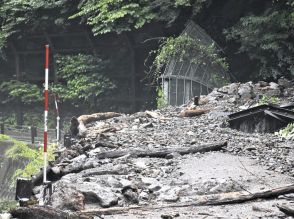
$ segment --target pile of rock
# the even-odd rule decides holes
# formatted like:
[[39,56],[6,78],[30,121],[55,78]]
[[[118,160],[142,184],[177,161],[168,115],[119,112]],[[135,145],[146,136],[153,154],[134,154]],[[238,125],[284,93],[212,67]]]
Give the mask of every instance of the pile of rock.
[[[226,122],[228,114],[259,104],[263,95],[269,98],[278,97],[279,104],[294,101],[294,83],[285,79],[281,79],[276,83],[259,82],[255,84],[250,82],[244,84],[234,83],[218,89],[214,89],[209,95],[200,97],[199,106],[195,106],[191,103],[178,107],[168,107],[160,110],[141,112],[130,115],[118,115],[114,117],[96,121],[92,120],[89,124],[84,124],[83,137],[72,137],[70,147],[61,150],[52,170],[60,179],[54,182],[54,188],[53,195],[48,199],[48,203],[59,210],[80,211],[89,209],[106,208],[114,206],[125,207],[135,205],[143,206],[170,203],[187,203],[193,201],[197,195],[212,194],[244,190],[245,179],[237,183],[233,181],[220,179],[198,180],[194,181],[185,178],[185,173],[180,167],[190,160],[198,159],[204,156],[200,153],[182,156],[177,152],[171,153],[164,157],[153,158],[136,156],[129,152],[134,150],[153,151],[163,150],[169,148],[188,148],[209,143],[228,142],[227,148],[222,149],[222,153],[247,157],[266,167],[267,169],[294,176],[293,141],[273,134],[243,133],[229,128]],[[190,108],[205,109],[206,113],[196,117],[180,117],[181,112]],[[37,187],[33,190],[38,198],[41,187]],[[112,152],[112,156],[104,157],[108,152]]]

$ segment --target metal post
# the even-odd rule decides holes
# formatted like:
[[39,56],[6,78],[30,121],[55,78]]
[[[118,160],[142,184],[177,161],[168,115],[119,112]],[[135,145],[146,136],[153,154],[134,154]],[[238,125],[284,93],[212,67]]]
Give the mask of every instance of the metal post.
[[35,142],[35,137],[37,137],[37,128],[33,126],[30,127],[31,131],[31,143],[34,144]]
[[60,119],[58,105],[58,98],[56,94],[54,94],[55,109],[56,117],[56,139],[58,145],[60,138]]
[[45,105],[44,116],[44,159],[43,178],[43,183],[46,184],[47,180],[47,153],[48,135],[48,126],[47,128],[48,120],[48,95],[49,77],[49,45],[46,45],[45,48],[45,82],[44,101]]
[[1,130],[1,134],[4,134],[4,123],[1,123],[1,128],[0,126]]

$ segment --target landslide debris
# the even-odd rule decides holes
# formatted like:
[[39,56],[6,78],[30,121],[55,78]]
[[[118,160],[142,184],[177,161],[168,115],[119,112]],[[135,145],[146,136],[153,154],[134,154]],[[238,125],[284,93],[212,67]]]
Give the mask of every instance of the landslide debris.
[[[271,133],[244,133],[230,128],[226,122],[228,114],[263,103],[265,99],[269,102],[278,100],[279,104],[294,102],[294,83],[285,79],[281,79],[276,83],[259,82],[255,83],[249,82],[244,84],[236,83],[214,90],[209,95],[199,97],[199,105],[194,105],[193,101],[185,105],[177,107],[170,106],[159,110],[134,113],[130,115],[113,113],[103,117],[99,113],[93,118],[86,116],[79,117],[88,120],[82,124],[82,135],[78,127],[81,123],[81,119],[74,119],[75,128],[70,146],[60,150],[57,159],[53,165],[52,171],[55,176],[53,195],[47,198],[48,204],[61,211],[82,212],[90,218],[103,215],[129,212],[129,216],[135,214],[128,211],[144,206],[155,219],[160,213],[163,218],[172,218],[182,213],[177,212],[168,215],[157,210],[150,210],[150,206],[166,206],[167,211],[172,204],[181,205],[186,211],[191,212],[191,218],[195,217],[202,218],[189,208],[189,203],[194,203],[200,195],[213,195],[230,192],[256,192],[284,186],[293,183],[294,170],[293,141]],[[270,207],[266,207],[267,211],[257,211],[252,208],[250,215],[261,215],[270,218],[286,216],[274,205],[281,202],[279,198],[276,202],[270,202]],[[219,210],[224,217],[231,215],[233,218],[247,213],[249,204],[239,205],[239,211]],[[180,152],[205,145],[223,145],[217,148],[218,152],[209,152],[197,151],[185,153]],[[198,207],[213,218],[218,216],[212,208]],[[40,197],[41,185],[34,188],[37,197]],[[156,152],[163,156],[150,156]],[[121,207],[118,212],[112,207]],[[114,209],[108,211],[103,208]],[[144,151],[146,156],[141,156]]]

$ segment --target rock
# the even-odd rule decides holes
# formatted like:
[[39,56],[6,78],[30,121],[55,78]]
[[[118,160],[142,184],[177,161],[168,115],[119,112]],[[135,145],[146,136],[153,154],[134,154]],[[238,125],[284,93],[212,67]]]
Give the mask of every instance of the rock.
[[127,188],[128,189],[124,189],[122,192],[125,198],[130,202],[134,204],[138,204],[139,202],[139,197],[137,189]]
[[258,84],[260,87],[267,87],[269,85],[268,82],[263,81],[259,81]]
[[103,207],[110,207],[116,205],[118,202],[118,197],[112,192],[110,188],[100,186],[100,185],[96,183],[84,182],[85,183],[76,185],[76,189],[80,191],[85,197],[85,201],[88,202],[97,202]]
[[294,88],[292,87],[293,88],[288,88],[284,89],[283,95],[286,97],[293,97],[294,95]]
[[80,169],[82,165],[81,164],[85,163],[87,159],[87,156],[84,154],[81,155],[72,159],[70,164],[67,165],[63,170],[64,173],[69,173],[74,172]]
[[279,89],[279,84],[278,84],[274,82],[270,82],[269,85],[270,89],[276,90]]
[[[179,153],[174,152],[172,153],[171,153],[165,156],[167,157],[164,158],[168,159],[170,159],[179,158],[181,155]],[[193,144],[193,141],[191,141],[191,144]]]
[[165,201],[170,202],[174,202],[178,201],[179,197],[179,194],[180,188],[176,187],[172,188],[168,187],[165,187],[162,192],[160,189],[159,193],[160,191],[159,199]]
[[51,171],[56,175],[60,175],[61,172],[60,167],[55,166],[51,168]]
[[137,160],[139,161],[135,161],[134,164],[137,168],[144,169],[148,168],[147,167],[146,163],[143,161]]
[[143,186],[150,186],[152,184],[158,184],[159,182],[157,179],[149,177],[142,177],[141,180],[143,184]]
[[291,88],[293,86],[291,82],[288,80],[284,78],[280,78],[279,80],[278,78],[278,85],[284,88]]
[[130,180],[122,179],[118,182],[120,182],[121,186],[123,189],[128,188],[132,188],[133,186],[133,184]]
[[245,84],[241,84],[238,90],[238,94],[240,95],[242,99],[250,99],[254,96],[252,86],[252,81],[251,83],[249,82]]
[[176,217],[179,217],[180,216],[179,213],[171,213],[169,214],[162,214],[161,217],[163,219],[172,219]]
[[247,146],[244,150],[251,151],[256,150],[258,149],[254,146]]
[[149,128],[153,127],[153,123],[152,122],[148,122],[148,123],[143,124],[139,127],[142,128]]
[[228,94],[231,95],[237,95],[238,93],[238,89],[240,85],[239,83],[233,83],[229,85],[227,86],[229,86],[228,90]]
[[157,191],[161,189],[162,185],[158,182],[159,183],[151,184],[152,185],[148,186],[148,190],[152,192],[153,192]]
[[56,188],[56,192],[55,190],[50,198],[50,203],[52,203],[52,207],[62,209],[70,210],[75,211],[79,211],[84,209],[84,203],[85,199],[84,195],[76,190],[76,189],[63,185],[61,186],[57,186]]
[[139,200],[142,200],[147,201],[149,198],[149,193],[148,192],[143,190],[140,194],[139,196]]
[[221,88],[218,89],[219,92],[226,93],[230,95],[237,95],[238,93],[238,89],[240,85],[239,83],[234,83],[230,84]]

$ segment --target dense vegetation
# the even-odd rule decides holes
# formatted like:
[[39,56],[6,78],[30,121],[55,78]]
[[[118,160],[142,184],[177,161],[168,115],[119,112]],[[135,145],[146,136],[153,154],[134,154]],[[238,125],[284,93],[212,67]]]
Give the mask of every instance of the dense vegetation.
[[[147,25],[158,25],[162,30],[156,30],[154,35],[160,36],[161,42],[157,42],[158,50],[153,57],[154,61],[153,65],[159,74],[170,55],[184,55],[188,47],[196,57],[200,54],[212,58],[214,64],[223,65],[239,79],[253,80],[268,79],[275,79],[282,76],[290,78],[294,77],[294,4],[292,0],[276,0],[272,1],[244,0],[235,1],[225,0],[221,1],[215,0],[128,0],[124,1],[120,0],[81,0],[77,1],[61,0],[40,1],[36,0],[5,0],[0,2],[0,48],[2,57],[5,61],[8,45],[12,42],[23,39],[35,32],[49,31],[61,32],[72,25],[83,25],[90,29],[95,37],[111,33],[122,35],[133,52],[129,55],[135,57],[135,52],[138,47],[138,31],[144,32]],[[114,88],[114,84],[110,81],[104,68],[105,60],[90,55],[57,56],[57,69],[58,78],[52,89],[63,94],[61,100],[77,107],[84,106],[88,108],[95,108],[99,103],[101,96]],[[2,103],[17,102],[29,103],[41,101],[42,85],[30,84],[25,81],[8,80],[1,83]],[[182,29],[184,23],[190,19],[198,23],[208,25],[204,27],[221,46],[229,58],[225,61],[220,57],[216,56],[212,45],[205,48],[189,38],[176,37]],[[229,18],[220,25],[214,26],[216,21],[212,19],[215,11],[221,11],[226,4],[230,7],[223,12],[223,16]],[[248,59],[246,67],[241,67],[233,63],[233,56],[239,57],[244,61]],[[141,60],[133,66],[141,66],[145,63]],[[125,60],[130,57],[120,57]],[[221,39],[227,39],[224,43]],[[141,43],[139,47],[145,47]],[[236,7],[235,11],[230,9]]]

